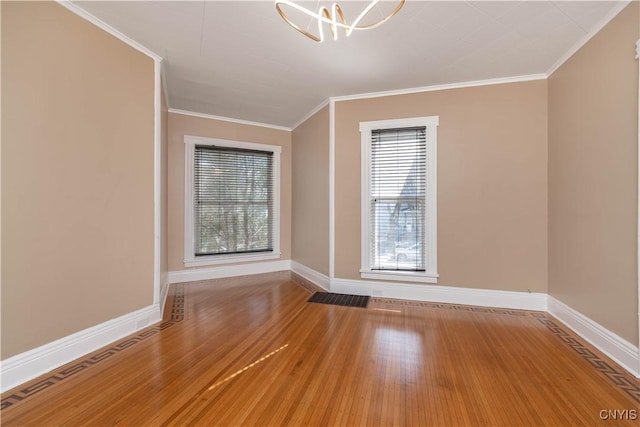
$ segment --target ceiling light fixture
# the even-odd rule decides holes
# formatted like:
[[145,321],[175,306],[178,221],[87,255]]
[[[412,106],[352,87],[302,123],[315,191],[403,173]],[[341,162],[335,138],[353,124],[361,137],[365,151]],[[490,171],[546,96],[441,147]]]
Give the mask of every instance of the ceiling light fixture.
[[[337,3],[333,3],[330,11],[327,7],[322,6],[318,9],[317,13],[309,10],[291,0],[275,0],[275,5],[278,12],[285,22],[302,34],[317,42],[321,42],[324,40],[323,23],[329,24],[330,29],[334,40],[338,39],[338,28],[343,28],[347,37],[355,30],[363,30],[375,28],[381,25],[398,13],[403,6],[406,0],[400,0],[393,11],[376,22],[360,25],[361,22],[381,0],[372,0],[351,24],[347,24],[342,10]],[[287,6],[292,8],[309,16],[317,21],[318,29],[318,35],[313,34],[294,23],[283,10],[282,6]]]

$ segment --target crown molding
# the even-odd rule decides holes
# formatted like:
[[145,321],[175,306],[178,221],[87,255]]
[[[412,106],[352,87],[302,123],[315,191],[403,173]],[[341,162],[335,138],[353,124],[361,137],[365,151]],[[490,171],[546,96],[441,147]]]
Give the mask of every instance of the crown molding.
[[546,73],[547,77],[549,77],[568,60],[581,48],[593,37],[597,34],[616,16],[629,4],[630,4],[632,0],[623,0],[613,7],[605,17],[594,27],[590,33],[587,33],[552,66]]
[[326,106],[329,105],[330,101],[328,97],[327,99],[323,100],[319,105],[314,108],[294,124],[291,127],[292,130],[295,129],[306,121]]
[[386,91],[374,92],[342,96],[330,97],[311,110],[290,127],[281,126],[226,117],[172,108],[169,108],[169,112],[172,113],[196,117],[230,122],[287,131],[291,131],[299,126],[323,108],[331,103],[354,100],[391,96],[411,94],[425,92],[484,86],[491,85],[524,82],[528,81],[543,80],[547,78],[548,74],[534,74],[528,75],[454,83]]
[[[331,102],[335,102],[420,93],[426,92],[500,84],[522,82],[547,79],[563,64],[628,5],[633,0],[624,0],[619,2],[594,28],[592,32],[587,34],[552,66],[547,72],[543,73],[527,75],[435,85],[394,90],[347,95],[328,98],[306,114],[290,127],[262,123],[177,109],[169,108],[169,112],[196,117],[287,131],[291,131],[303,123]],[[92,23],[135,49],[159,62],[164,62],[162,57],[94,16],[69,0],[54,0],[59,4],[75,14]],[[163,90],[168,106],[171,106],[166,79],[162,79]],[[637,42],[636,53],[640,54],[640,46]],[[163,76],[166,76],[164,68],[163,63],[162,72]]]
[[161,56],[125,35],[75,4],[68,0],[54,0],[60,5],[80,17],[90,22],[101,29],[112,35],[133,48],[159,62],[163,60]]
[[212,115],[203,113],[195,112],[173,108],[169,108],[169,113],[177,114],[206,119],[223,121],[240,124],[260,127],[291,132],[292,130],[291,128],[287,127],[269,124],[238,119],[221,116]]
[[382,97],[402,95],[445,90],[493,85],[501,84],[522,82],[539,80],[543,80],[547,78],[548,74],[533,74],[528,75],[480,80],[455,83],[402,89],[358,94],[332,97],[330,99],[335,102],[347,101]]

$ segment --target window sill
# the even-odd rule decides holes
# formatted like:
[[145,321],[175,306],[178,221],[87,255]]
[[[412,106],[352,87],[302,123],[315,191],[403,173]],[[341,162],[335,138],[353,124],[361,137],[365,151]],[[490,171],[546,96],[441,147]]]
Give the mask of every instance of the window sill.
[[383,271],[361,270],[361,278],[370,279],[392,281],[414,282],[429,283],[437,283],[438,277],[438,273],[411,272],[399,271]]
[[279,259],[282,253],[278,252],[264,252],[266,253],[252,254],[240,254],[220,255],[206,256],[189,259],[184,260],[184,267],[192,267],[212,265],[233,264],[248,262],[268,260]]

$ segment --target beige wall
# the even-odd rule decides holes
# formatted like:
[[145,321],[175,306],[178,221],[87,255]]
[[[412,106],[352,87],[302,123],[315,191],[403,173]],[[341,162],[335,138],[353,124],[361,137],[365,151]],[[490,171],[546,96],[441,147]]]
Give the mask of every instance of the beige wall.
[[439,285],[519,291],[547,292],[547,95],[546,81],[532,81],[340,102],[336,102],[336,165],[335,204],[336,238],[335,271],[338,278],[358,279],[360,266],[360,145],[359,122],[365,121],[439,115],[437,180],[438,194],[438,259]]
[[634,58],[634,43],[640,36],[638,2],[633,2],[551,76],[549,83],[549,292],[553,296],[632,343],[638,345],[638,294],[636,270],[637,202],[638,88],[638,62]]
[[169,158],[168,209],[169,244],[169,271],[184,270],[184,189],[185,185],[184,156],[184,135],[191,135],[273,145],[278,145],[282,147],[281,161],[280,222],[280,243],[282,255],[281,259],[286,260],[291,258],[291,133],[287,131],[230,122],[169,113],[169,147],[168,154]]
[[2,320],[2,359],[9,357],[152,304],[154,240],[153,232],[154,64],[152,60],[53,2],[2,2]]
[[292,165],[293,182],[292,187],[293,196],[292,215],[292,259],[325,275],[329,276],[329,110],[328,105],[292,131],[293,160]]

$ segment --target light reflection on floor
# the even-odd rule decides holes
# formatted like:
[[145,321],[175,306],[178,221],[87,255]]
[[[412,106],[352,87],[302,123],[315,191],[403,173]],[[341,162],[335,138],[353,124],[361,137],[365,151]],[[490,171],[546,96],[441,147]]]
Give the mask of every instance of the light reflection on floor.
[[415,374],[416,371],[421,369],[421,364],[423,353],[423,340],[421,335],[413,331],[386,327],[379,327],[375,329],[374,337],[375,353],[386,362],[395,362],[404,367],[404,369],[393,369],[392,372],[379,372],[383,375],[388,377],[390,373],[393,378],[402,381],[407,380],[406,375],[409,370]]

